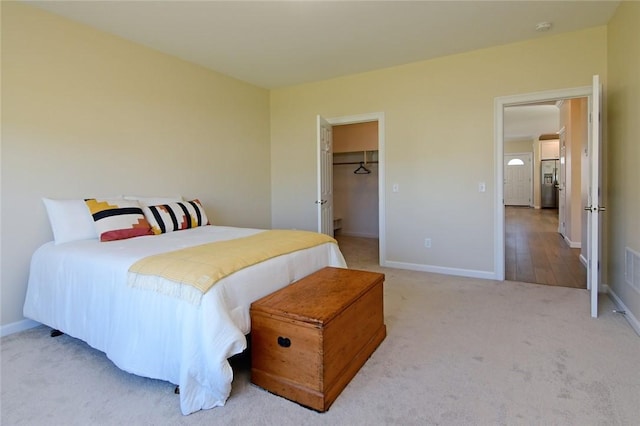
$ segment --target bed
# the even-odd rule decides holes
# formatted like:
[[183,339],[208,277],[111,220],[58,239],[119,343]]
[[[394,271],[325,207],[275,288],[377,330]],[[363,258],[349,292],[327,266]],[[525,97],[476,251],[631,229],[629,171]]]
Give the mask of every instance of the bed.
[[246,336],[250,331],[249,307],[252,302],[325,266],[347,267],[337,244],[328,242],[271,258],[241,269],[220,279],[197,302],[149,288],[132,285],[130,267],[135,263],[150,256],[214,242],[241,239],[269,231],[254,229],[207,225],[156,235],[145,235],[105,242],[95,239],[68,241],[61,244],[51,241],[38,248],[32,256],[24,313],[26,317],[82,340],[104,353],[118,368],[133,374],[167,381],[180,386],[180,411],[185,415],[201,410],[223,405],[230,394],[233,373],[227,359],[246,348]]

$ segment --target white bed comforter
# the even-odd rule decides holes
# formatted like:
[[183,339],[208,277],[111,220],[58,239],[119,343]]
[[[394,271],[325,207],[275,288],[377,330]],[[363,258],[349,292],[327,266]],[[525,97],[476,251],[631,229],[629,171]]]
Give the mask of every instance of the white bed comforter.
[[224,405],[230,393],[233,374],[227,358],[246,349],[245,335],[250,331],[249,307],[252,302],[325,266],[347,267],[343,257],[336,244],[325,244],[274,258],[239,271],[223,279],[204,295],[200,306],[152,291],[127,286],[128,268],[136,261],[147,256],[191,246],[247,236],[262,231],[257,229],[205,226],[182,231],[109,242],[87,240],[56,245],[52,242],[44,244],[33,254],[24,312],[25,317],[35,320],[86,342],[91,346],[103,352],[121,369],[137,375],[168,381],[180,385],[180,408],[184,415],[200,410]]

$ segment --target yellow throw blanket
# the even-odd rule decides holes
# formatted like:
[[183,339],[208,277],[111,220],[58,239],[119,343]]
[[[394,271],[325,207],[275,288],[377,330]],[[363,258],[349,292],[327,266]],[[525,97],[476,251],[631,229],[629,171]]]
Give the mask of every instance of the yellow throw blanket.
[[[141,275],[159,277],[164,278],[173,282],[194,287],[203,295],[219,280],[235,272],[268,259],[329,242],[337,244],[336,240],[326,235],[308,231],[290,230],[269,230],[246,237],[230,240],[210,243],[146,257],[133,264],[129,269],[129,285],[136,286],[136,278]],[[176,296],[184,292],[178,290]]]

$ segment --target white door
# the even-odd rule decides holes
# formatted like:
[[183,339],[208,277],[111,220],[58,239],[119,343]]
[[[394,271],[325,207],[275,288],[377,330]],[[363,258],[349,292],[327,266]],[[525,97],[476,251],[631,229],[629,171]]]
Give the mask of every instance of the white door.
[[333,158],[332,135],[332,125],[322,117],[318,115],[317,120],[318,161],[318,197],[316,201],[318,208],[318,232],[334,236],[333,217]]
[[532,181],[532,164],[531,153],[525,153],[513,154],[504,154],[504,204],[512,206],[531,206]]
[[558,183],[558,231],[564,238],[566,235],[566,158],[566,135],[564,129],[559,133],[559,160]]
[[590,119],[591,123],[589,139],[589,167],[590,171],[588,200],[585,208],[588,212],[588,259],[587,286],[590,291],[591,305],[591,316],[595,318],[598,316],[598,299],[600,263],[600,234],[601,230],[599,216],[605,209],[601,204],[600,157],[601,123],[601,93],[602,89],[598,74],[593,79],[593,91],[590,104]]

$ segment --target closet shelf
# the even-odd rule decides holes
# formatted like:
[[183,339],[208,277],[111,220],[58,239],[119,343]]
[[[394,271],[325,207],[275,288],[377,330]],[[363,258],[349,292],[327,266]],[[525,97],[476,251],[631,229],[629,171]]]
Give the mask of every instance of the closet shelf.
[[333,162],[333,165],[350,165],[361,164],[366,166],[366,164],[376,164],[379,162],[377,161],[368,161],[367,158],[367,153],[370,152],[377,152],[377,150],[374,150],[370,151],[358,151],[346,152],[336,153],[334,152],[334,157],[336,156],[335,155],[346,154],[354,154],[358,152],[362,152],[363,156],[363,160],[361,161],[357,161],[337,162]]
[[367,164],[378,164],[378,161],[370,161],[365,163],[361,161],[356,161],[354,162],[345,162],[333,163],[333,165],[350,165]]

